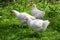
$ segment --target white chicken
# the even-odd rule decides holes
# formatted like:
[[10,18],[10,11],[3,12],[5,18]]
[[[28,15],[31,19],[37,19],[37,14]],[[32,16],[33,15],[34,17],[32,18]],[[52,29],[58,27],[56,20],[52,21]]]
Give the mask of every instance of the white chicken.
[[37,10],[36,4],[33,4],[32,6],[32,10],[31,11],[32,15],[38,19],[41,19],[45,14],[46,13],[42,11],[38,9]]
[[31,29],[32,28],[35,32],[41,31],[45,31],[50,22],[47,20],[43,21],[45,20],[41,20],[37,19],[33,20],[30,18],[25,17],[24,19],[27,20],[27,23]]
[[26,22],[26,20],[24,20],[24,18],[25,16],[32,19],[32,20],[36,19],[36,18],[32,16],[25,12],[23,12],[21,13],[15,10],[11,10],[10,12],[16,15],[16,16],[20,21],[22,25],[25,21]]

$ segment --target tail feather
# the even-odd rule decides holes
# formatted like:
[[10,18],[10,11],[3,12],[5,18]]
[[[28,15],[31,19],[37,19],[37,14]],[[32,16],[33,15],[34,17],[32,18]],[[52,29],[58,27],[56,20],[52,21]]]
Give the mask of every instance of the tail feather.
[[44,21],[44,22],[42,26],[44,31],[45,31],[50,22],[48,20]]

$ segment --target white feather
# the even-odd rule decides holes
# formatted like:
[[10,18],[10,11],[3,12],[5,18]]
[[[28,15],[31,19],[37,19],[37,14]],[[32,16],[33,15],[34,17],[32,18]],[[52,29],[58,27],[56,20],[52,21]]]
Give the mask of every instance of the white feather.
[[38,9],[37,10],[36,4],[33,4],[33,6],[31,12],[33,16],[39,19],[41,19],[45,14],[46,13],[42,11]]
[[31,29],[32,28],[34,31],[45,31],[48,25],[49,25],[49,22],[50,21],[46,20],[45,21],[37,19],[33,20],[29,18],[28,17],[27,23]]
[[15,10],[11,10],[21,22],[22,23],[26,22],[26,20],[24,20],[24,18],[25,16],[34,20],[36,18],[32,16],[25,12],[21,12],[21,13]]

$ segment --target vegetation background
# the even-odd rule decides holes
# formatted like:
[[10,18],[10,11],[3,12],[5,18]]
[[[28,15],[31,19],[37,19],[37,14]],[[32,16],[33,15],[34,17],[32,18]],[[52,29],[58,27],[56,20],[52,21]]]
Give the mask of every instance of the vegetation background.
[[[60,40],[60,0],[4,0],[0,0],[0,40]],[[33,32],[31,28],[28,28],[27,24],[24,25],[22,29],[22,27],[20,27],[20,23],[18,19],[16,19],[18,18],[13,15],[11,15],[9,11],[12,9],[14,9],[20,12],[23,12],[24,11],[29,13],[30,15],[31,13],[30,14],[31,6],[29,6],[31,2],[31,1],[35,2],[37,4],[37,8],[43,11],[45,11],[46,14],[45,15],[43,18],[44,20],[48,19],[50,22],[50,24],[45,32],[40,32],[40,38],[35,35],[38,35],[34,33],[34,30]]]

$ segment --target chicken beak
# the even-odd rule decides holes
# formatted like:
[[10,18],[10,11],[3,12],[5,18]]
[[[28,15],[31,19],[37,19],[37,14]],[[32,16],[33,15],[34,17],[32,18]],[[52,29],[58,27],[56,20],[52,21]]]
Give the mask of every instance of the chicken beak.
[[10,12],[11,13],[13,13],[11,9]]
[[30,6],[33,6],[34,2],[32,2],[31,1]]
[[13,14],[12,10],[10,10],[11,16]]

